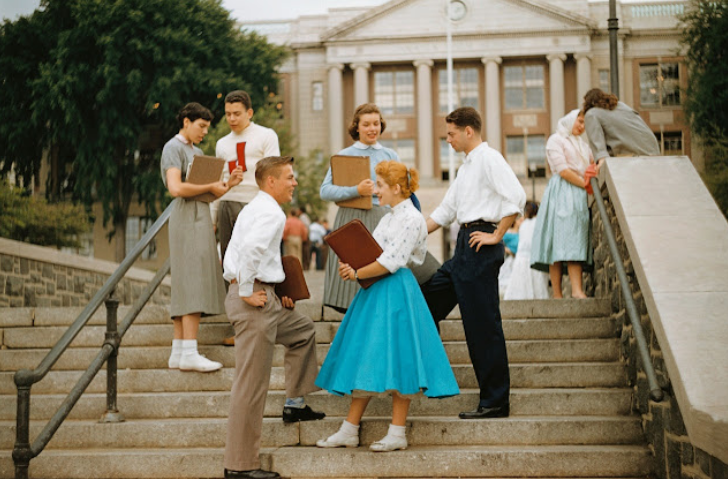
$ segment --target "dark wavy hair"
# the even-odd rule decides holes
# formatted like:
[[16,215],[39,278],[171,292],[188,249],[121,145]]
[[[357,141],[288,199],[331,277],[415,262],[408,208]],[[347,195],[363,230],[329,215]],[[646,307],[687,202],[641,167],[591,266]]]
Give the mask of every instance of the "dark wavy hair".
[[603,92],[601,89],[595,88],[587,92],[584,97],[584,102],[582,110],[585,114],[590,108],[596,107],[611,110],[617,107],[618,99],[614,94]]
[[379,114],[381,127],[380,135],[386,130],[386,123],[382,116],[381,112],[376,104],[372,103],[364,103],[366,104],[359,105],[355,111],[352,121],[348,128],[348,132],[353,140],[358,141],[360,138],[358,130],[359,121],[361,116],[366,114],[373,113]]
[[185,105],[180,111],[177,116],[177,120],[180,128],[184,127],[184,119],[186,118],[193,122],[198,119],[202,119],[208,121],[212,121],[214,118],[214,114],[207,108],[200,104],[195,102],[192,102]]

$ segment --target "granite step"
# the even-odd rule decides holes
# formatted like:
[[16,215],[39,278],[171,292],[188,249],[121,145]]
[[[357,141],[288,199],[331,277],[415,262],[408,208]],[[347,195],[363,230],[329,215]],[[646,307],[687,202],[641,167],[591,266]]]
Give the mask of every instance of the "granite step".
[[[523,389],[513,388],[510,394],[510,412],[512,416],[563,416],[576,415],[609,416],[630,414],[632,390],[628,388]],[[118,407],[127,419],[202,418],[227,418],[230,396],[230,391],[185,392],[149,392],[123,393],[118,395]],[[476,389],[462,389],[460,395],[437,400],[420,397],[413,399],[410,409],[410,417],[437,416],[456,416],[459,412],[472,409],[478,402],[480,392]],[[106,393],[85,393],[69,415],[70,419],[98,419],[106,410]],[[345,416],[348,410],[349,399],[330,395],[324,390],[307,396],[307,401],[314,409],[323,411],[332,416]],[[66,396],[65,394],[32,394],[31,418],[35,420],[49,420]],[[266,417],[280,417],[285,399],[285,391],[269,391],[264,412]],[[0,420],[14,420],[16,412],[16,395],[0,395]],[[386,416],[391,414],[391,400],[387,398],[372,398],[366,413],[373,416]]]
[[[639,445],[605,445],[499,446],[416,446],[393,453],[374,453],[363,447],[351,449],[322,449],[311,447],[279,448],[265,448],[261,450],[262,468],[275,470],[287,478],[356,478],[371,477],[376,470],[376,477],[476,477],[480,478],[521,477],[559,478],[610,477],[646,477],[653,472],[653,460],[648,447]],[[152,478],[165,479],[223,478],[223,448],[138,449],[47,450],[31,462],[30,473],[34,479],[56,479],[60,478],[91,479],[107,478],[124,479]],[[13,464],[9,451],[0,451],[0,477],[13,477]]]
[[[571,362],[567,363],[514,363],[510,365],[511,388],[529,388],[624,387],[626,383],[626,373],[621,362]],[[118,370],[118,392],[163,392],[186,391],[229,391],[232,383],[233,368],[224,368],[216,372],[208,373],[183,372],[178,370],[158,369],[139,370],[129,369]],[[81,371],[50,371],[43,380],[33,386],[33,393],[40,394],[68,393],[81,375]],[[460,388],[477,388],[477,383],[473,369],[470,365],[454,365],[453,369]],[[12,372],[0,372],[0,395],[16,394]],[[270,390],[284,390],[284,371],[282,367],[272,367]],[[106,371],[100,371],[88,387],[87,392],[103,392],[106,387]]]
[[[618,341],[614,339],[582,339],[578,340],[510,340],[506,343],[510,363],[534,362],[538,361],[555,362],[616,361],[618,357]],[[118,368],[123,369],[160,369],[166,367],[170,352],[170,346],[126,346],[121,347],[118,358]],[[23,368],[34,369],[48,353],[49,349],[8,349],[0,350],[0,371],[16,371]],[[53,367],[54,370],[74,370],[85,369],[100,351],[96,348],[71,348],[65,352]],[[225,367],[233,367],[235,363],[234,348],[219,346],[200,345],[199,350],[210,359],[221,362]],[[448,341],[443,344],[452,364],[471,364],[467,346],[464,341]],[[283,366],[285,349],[280,345],[276,345],[273,360],[273,366]],[[317,344],[317,359],[322,364],[329,349],[329,344]]]

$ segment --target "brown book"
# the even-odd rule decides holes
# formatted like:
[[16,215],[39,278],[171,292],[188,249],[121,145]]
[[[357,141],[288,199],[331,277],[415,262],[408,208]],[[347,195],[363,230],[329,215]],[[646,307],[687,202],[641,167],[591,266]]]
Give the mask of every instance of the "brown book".
[[286,296],[295,301],[306,299],[310,299],[310,293],[308,289],[301,264],[298,258],[291,255],[281,257],[285,278],[283,282],[276,285],[275,290],[277,296],[282,297]]
[[[201,155],[195,155],[191,166],[189,167],[186,178],[186,182],[197,185],[208,184],[220,181],[221,177],[226,161],[220,158]],[[206,192],[187,199],[209,203],[217,199],[215,195],[210,192]]]
[[[324,241],[329,245],[343,263],[347,263],[356,270],[375,261],[381,255],[383,251],[361,220],[355,219],[329,234],[324,237]],[[359,284],[365,289],[379,280],[389,275],[387,274],[378,277],[363,279],[359,279]]]
[[[370,159],[366,156],[356,156],[334,155],[330,160],[332,175],[332,183],[337,186],[356,186],[363,180],[371,178],[370,167]],[[337,206],[368,210],[372,208],[372,196],[362,196],[355,198],[336,202]]]

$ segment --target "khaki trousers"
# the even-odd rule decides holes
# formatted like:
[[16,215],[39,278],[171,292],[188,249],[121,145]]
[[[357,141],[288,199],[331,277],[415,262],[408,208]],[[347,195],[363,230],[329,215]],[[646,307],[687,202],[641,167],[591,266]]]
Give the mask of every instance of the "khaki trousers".
[[231,284],[225,302],[225,309],[235,332],[235,356],[236,364],[232,386],[224,461],[224,467],[229,470],[246,471],[260,468],[259,453],[265,403],[269,386],[275,344],[283,344],[286,349],[284,361],[286,397],[298,397],[320,389],[313,384],[318,371],[314,332],[314,324],[310,318],[296,311],[283,308],[279,299],[275,294],[273,286],[255,282],[254,291],[265,289],[268,300],[264,308],[251,307],[239,297],[238,284]]

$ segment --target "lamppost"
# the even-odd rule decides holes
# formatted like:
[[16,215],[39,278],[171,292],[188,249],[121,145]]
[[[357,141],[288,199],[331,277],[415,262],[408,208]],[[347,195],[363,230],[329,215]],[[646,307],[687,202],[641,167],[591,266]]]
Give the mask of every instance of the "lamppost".
[[616,0],[609,0],[609,17],[608,22],[610,57],[610,77],[611,91],[615,96],[619,97],[618,55],[618,42],[617,44],[618,19],[616,13]]

